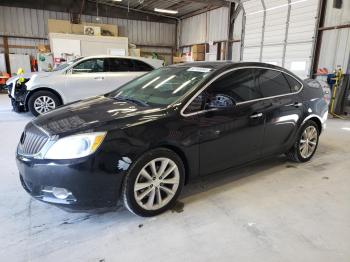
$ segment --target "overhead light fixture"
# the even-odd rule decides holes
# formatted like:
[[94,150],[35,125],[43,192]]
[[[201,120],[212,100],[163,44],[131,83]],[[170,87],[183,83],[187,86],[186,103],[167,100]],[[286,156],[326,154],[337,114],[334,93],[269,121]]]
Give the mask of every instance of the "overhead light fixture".
[[154,11],[157,12],[163,13],[174,14],[178,14],[178,11],[177,10],[173,10],[163,9],[155,8]]
[[111,0],[114,2],[122,2],[122,0]]

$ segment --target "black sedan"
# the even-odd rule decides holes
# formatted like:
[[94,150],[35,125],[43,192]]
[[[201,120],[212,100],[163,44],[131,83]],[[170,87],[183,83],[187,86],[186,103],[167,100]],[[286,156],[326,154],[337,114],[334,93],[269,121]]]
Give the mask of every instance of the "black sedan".
[[114,206],[120,198],[130,211],[140,216],[152,216],[162,213],[174,204],[184,185],[196,177],[226,170],[262,158],[283,153],[293,161],[305,162],[311,159],[317,148],[320,134],[325,126],[328,110],[321,88],[311,87],[292,73],[282,68],[262,63],[203,62],[177,65],[159,69],[128,83],[111,93],[67,105],[35,119],[26,126],[19,143],[16,157],[22,185],[36,199],[74,209],[84,209]]

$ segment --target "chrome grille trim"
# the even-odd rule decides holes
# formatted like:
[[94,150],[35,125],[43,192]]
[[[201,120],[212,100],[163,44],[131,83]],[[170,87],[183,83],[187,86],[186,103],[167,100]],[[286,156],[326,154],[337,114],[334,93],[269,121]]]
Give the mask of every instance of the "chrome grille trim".
[[49,136],[39,128],[34,125],[35,124],[29,123],[26,127],[21,137],[17,150],[18,154],[25,156],[32,156],[36,155],[42,150],[44,146],[49,140]]

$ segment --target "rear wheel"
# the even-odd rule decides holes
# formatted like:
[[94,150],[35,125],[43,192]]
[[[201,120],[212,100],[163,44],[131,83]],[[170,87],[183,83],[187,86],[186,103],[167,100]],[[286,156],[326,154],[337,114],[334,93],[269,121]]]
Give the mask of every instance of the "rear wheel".
[[38,91],[31,95],[28,101],[28,106],[30,111],[34,116],[38,116],[39,115],[44,114],[54,109],[60,105],[60,101],[58,97],[53,93],[49,91]]
[[309,119],[302,127],[297,137],[297,139],[294,145],[291,149],[287,154],[287,157],[291,160],[297,162],[306,162],[310,160],[316,151],[318,145],[319,137],[319,132],[317,124],[313,121]]
[[123,197],[124,205],[132,212],[138,215],[147,217],[157,215],[167,210],[174,205],[182,189],[184,182],[184,167],[182,162],[178,155],[171,150],[160,148],[151,151],[142,156],[133,166],[126,176],[123,186]]

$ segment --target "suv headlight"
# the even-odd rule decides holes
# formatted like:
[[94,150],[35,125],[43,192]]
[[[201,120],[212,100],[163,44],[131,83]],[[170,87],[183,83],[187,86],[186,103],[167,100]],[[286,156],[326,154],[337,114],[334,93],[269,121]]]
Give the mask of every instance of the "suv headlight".
[[93,133],[89,133],[74,135],[66,137],[59,139],[49,148],[44,157],[44,159],[71,159],[84,157],[89,155],[95,152],[101,144],[106,136],[106,132],[95,132]]

